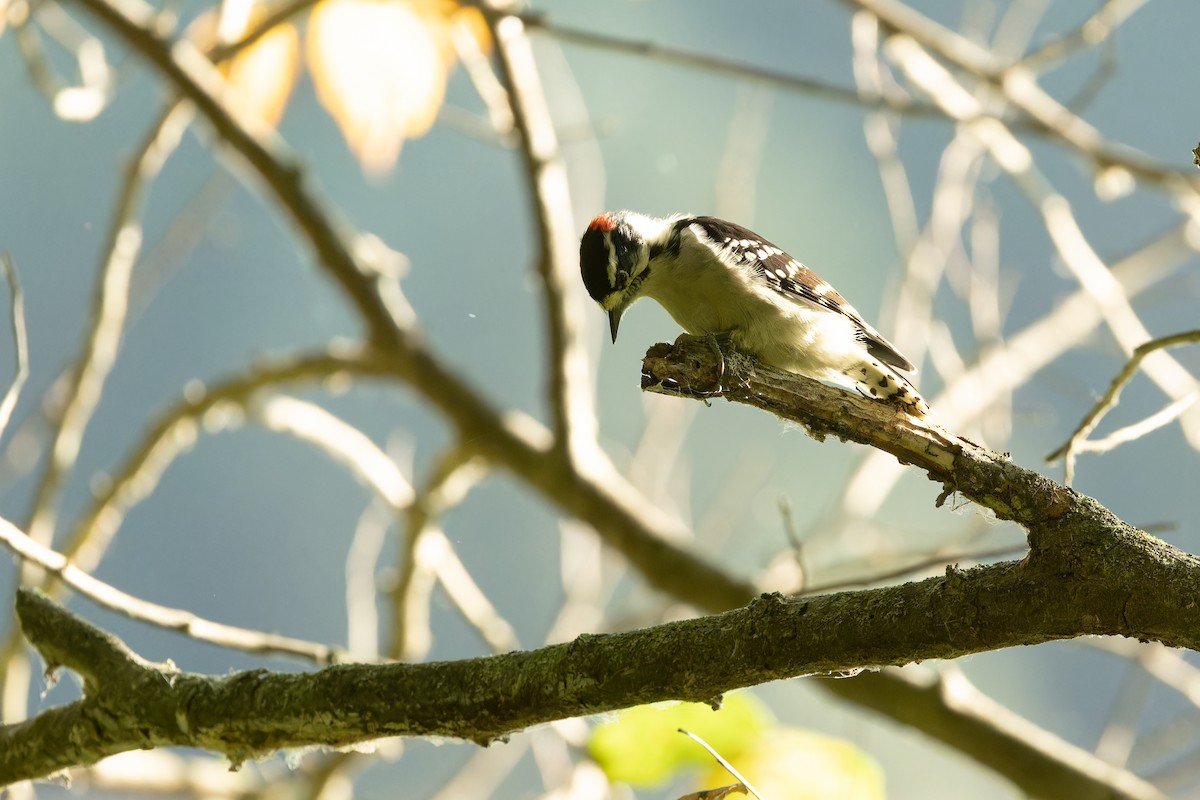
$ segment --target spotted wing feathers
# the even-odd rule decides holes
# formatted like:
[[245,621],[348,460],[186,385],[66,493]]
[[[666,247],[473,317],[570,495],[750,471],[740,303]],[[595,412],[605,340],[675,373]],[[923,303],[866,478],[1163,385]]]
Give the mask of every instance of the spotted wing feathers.
[[690,222],[699,226],[711,241],[724,248],[731,260],[739,261],[753,267],[765,280],[769,286],[790,299],[848,317],[857,328],[859,337],[871,355],[888,365],[906,372],[912,372],[916,369],[895,347],[863,320],[860,314],[831,285],[786,252],[748,229],[715,217],[696,217]]

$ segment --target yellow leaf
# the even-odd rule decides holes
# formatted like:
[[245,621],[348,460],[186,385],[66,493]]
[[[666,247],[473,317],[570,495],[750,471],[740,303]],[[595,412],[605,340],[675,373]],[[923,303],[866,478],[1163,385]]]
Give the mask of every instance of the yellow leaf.
[[230,60],[227,70],[227,79],[245,113],[252,113],[273,128],[281,118],[297,76],[299,52],[299,36],[292,24],[282,24],[274,27],[255,42]]
[[[742,753],[730,754],[717,749],[763,797],[772,800],[885,800],[885,791],[882,771],[873,759],[849,742],[813,732],[790,728],[781,728],[768,731]],[[729,780],[729,772],[715,764],[704,783],[718,785]]]
[[[299,34],[293,25],[285,23],[273,27],[235,55],[219,63],[217,68],[225,76],[227,91],[223,99],[229,109],[244,124],[252,128],[275,127],[282,115],[299,73]],[[197,17],[188,27],[186,36],[202,50],[211,51],[218,45],[227,45],[237,42],[257,29],[259,22],[265,17],[266,9],[258,0],[228,0],[220,5],[219,13],[208,12]]]
[[444,97],[448,70],[453,61],[447,17],[440,3],[423,0],[323,0],[313,10],[307,27],[307,56],[319,99],[339,125],[353,152],[368,172],[382,172],[394,166],[404,139],[423,135],[432,126]]
[[490,29],[480,9],[473,7],[456,7],[449,15],[451,25],[460,27],[474,40],[480,52],[486,54],[490,53],[492,43]]
[[753,745],[771,723],[768,713],[752,694],[740,692],[726,696],[723,706],[718,712],[706,704],[678,703],[662,706],[641,706],[624,711],[613,721],[602,724],[593,732],[589,746],[590,753],[610,779],[644,787],[658,785],[684,768],[694,769],[712,763],[712,757],[693,741],[678,731],[683,728],[699,736],[727,758]]

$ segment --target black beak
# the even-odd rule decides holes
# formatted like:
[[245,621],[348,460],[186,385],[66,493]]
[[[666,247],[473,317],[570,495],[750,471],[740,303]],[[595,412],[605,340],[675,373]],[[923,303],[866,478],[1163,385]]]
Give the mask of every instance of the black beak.
[[610,324],[610,329],[612,341],[615,343],[617,338],[619,323],[624,310],[624,306],[618,306],[608,312]]

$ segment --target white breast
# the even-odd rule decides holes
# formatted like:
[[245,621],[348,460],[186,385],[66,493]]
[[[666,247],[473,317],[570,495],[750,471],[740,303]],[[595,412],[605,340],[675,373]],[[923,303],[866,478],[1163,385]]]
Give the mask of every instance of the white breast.
[[772,366],[822,379],[844,382],[844,369],[863,360],[866,348],[856,340],[856,327],[846,316],[790,299],[769,286],[752,266],[727,260],[713,265],[713,250],[699,241],[694,227],[682,232],[680,252],[676,257],[665,255],[655,259],[642,292],[658,301],[686,332],[697,335],[731,333],[735,346]]

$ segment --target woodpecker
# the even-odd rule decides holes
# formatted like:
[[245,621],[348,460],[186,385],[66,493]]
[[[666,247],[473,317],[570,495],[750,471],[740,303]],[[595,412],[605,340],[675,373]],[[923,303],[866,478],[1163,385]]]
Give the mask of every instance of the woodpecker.
[[592,219],[580,242],[581,277],[590,295],[608,315],[613,342],[623,313],[642,296],[654,298],[687,333],[728,337],[731,345],[767,365],[857,390],[864,396],[894,403],[917,418],[929,414],[929,406],[903,373],[915,372],[915,367],[859,314],[831,285],[780,248],[745,227],[715,217],[678,214],[661,219],[622,209],[602,214]]

